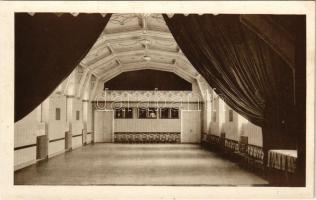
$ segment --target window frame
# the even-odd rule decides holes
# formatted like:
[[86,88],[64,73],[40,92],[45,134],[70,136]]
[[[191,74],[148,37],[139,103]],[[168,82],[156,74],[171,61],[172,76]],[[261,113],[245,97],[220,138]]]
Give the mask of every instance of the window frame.
[[234,117],[233,114],[234,113],[232,109],[229,109],[228,114],[228,120],[229,122],[233,122],[234,121]]
[[[170,117],[170,108],[160,108],[159,111],[160,111],[159,114],[160,119],[169,119]],[[166,110],[167,112],[167,117],[163,117],[162,114],[163,110]]]
[[[117,119],[133,119],[133,108],[129,107],[124,107],[120,108],[115,108],[114,111],[114,118]],[[118,118],[117,113],[119,110],[122,114],[120,118],[119,116]],[[131,115],[128,115],[128,113],[131,113]]]
[[[170,111],[170,119],[179,119],[180,117],[180,109],[178,108],[173,108],[175,107],[171,108],[170,109],[169,113]],[[177,117],[173,117],[172,112],[172,110],[177,110]]]
[[[154,107],[150,107],[146,108],[138,108],[138,119],[158,119],[158,108]],[[142,116],[141,118],[140,112],[141,110],[145,110],[145,117]],[[153,110],[155,113],[155,117],[151,117],[150,114],[150,110]]]
[[78,110],[76,110],[76,120],[79,121],[80,119],[80,111]]
[[59,107],[55,109],[55,119],[56,121],[60,121],[61,119],[61,107],[60,109]]

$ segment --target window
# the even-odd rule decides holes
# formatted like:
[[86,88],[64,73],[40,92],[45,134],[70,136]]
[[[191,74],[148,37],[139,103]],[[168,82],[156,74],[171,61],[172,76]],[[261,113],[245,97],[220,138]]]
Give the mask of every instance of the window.
[[76,111],[76,120],[80,120],[80,111]]
[[118,109],[115,109],[115,118],[133,118],[133,109],[131,108],[122,108]]
[[60,120],[61,116],[61,112],[60,108],[56,108],[55,114],[55,118],[56,120]]
[[147,114],[147,109],[141,108],[139,108],[138,113],[138,118],[146,118]]
[[160,111],[160,118],[163,119],[168,119],[169,117],[169,110],[171,109],[167,108],[161,108]]
[[179,109],[177,108],[171,108],[170,110],[171,114],[171,118],[174,119],[178,119],[179,117]]
[[229,122],[232,122],[233,120],[233,110],[229,110]]
[[154,119],[152,118],[157,118],[157,109],[155,108],[139,108],[138,111],[138,118],[142,119],[149,118]]
[[147,111],[148,111],[147,118],[157,118],[157,109],[155,108],[148,108]]
[[163,119],[178,119],[179,117],[179,108],[161,108],[160,111],[160,118]]

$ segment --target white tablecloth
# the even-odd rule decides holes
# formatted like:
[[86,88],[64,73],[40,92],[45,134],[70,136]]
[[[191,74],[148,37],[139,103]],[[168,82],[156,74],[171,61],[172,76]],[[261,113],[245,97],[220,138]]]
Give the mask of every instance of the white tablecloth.
[[268,167],[269,167],[294,173],[296,168],[297,150],[270,150],[268,153]]

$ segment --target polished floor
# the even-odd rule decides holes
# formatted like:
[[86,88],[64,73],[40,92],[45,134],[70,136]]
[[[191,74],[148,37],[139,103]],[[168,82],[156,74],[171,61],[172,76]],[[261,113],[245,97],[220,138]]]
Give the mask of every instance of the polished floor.
[[54,157],[45,162],[25,168],[16,172],[14,176],[14,181],[16,185],[26,184],[27,185],[182,185],[191,185],[230,186],[234,185],[241,186],[245,186],[268,185],[267,181],[253,174],[242,169],[235,163],[222,159],[216,154],[202,149],[199,145],[185,144],[111,144],[105,143],[85,146],[72,151],[65,154]]

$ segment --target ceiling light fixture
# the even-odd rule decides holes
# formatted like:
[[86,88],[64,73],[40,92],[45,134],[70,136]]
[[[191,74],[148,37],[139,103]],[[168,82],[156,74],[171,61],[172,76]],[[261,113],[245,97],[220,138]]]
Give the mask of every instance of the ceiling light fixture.
[[141,43],[145,45],[148,44],[150,44],[150,40],[146,39],[141,39],[140,42]]
[[151,60],[151,57],[146,55],[143,57],[144,60],[149,61]]

